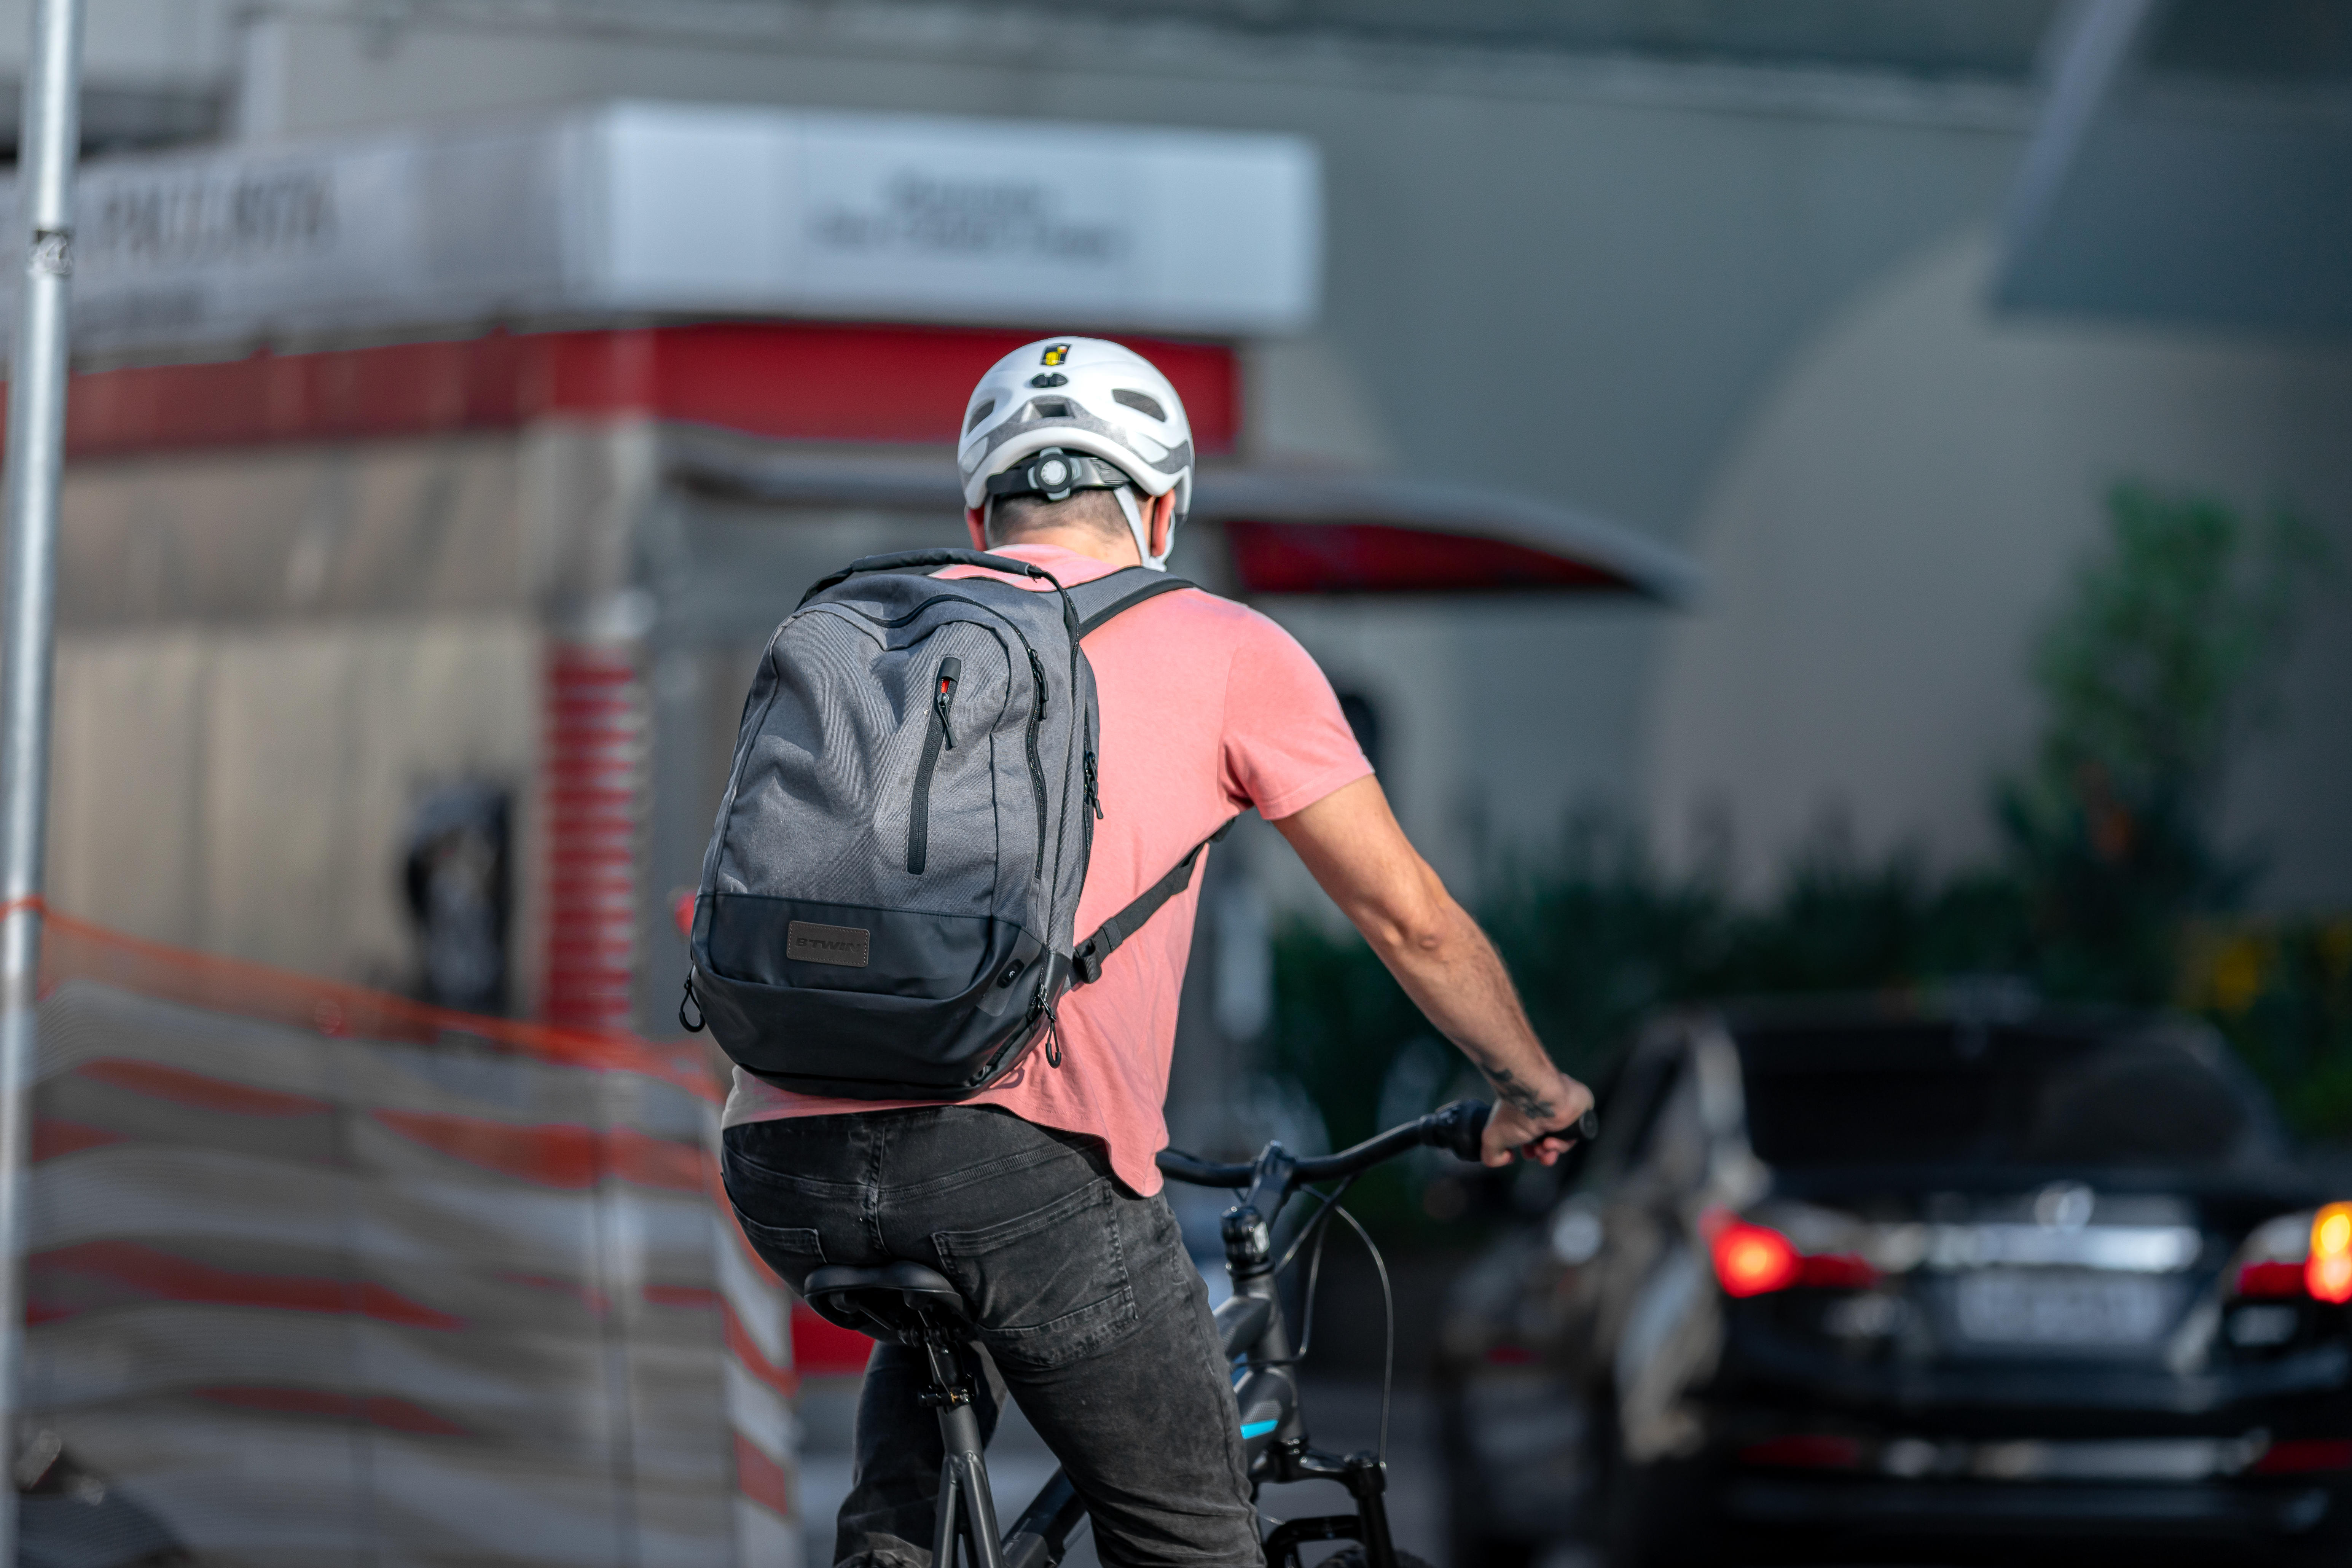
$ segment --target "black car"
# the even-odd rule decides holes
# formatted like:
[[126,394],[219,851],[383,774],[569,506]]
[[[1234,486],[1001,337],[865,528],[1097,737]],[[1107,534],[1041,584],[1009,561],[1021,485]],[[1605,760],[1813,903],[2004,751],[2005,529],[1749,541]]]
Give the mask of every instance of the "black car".
[[1745,1006],[1675,1015],[1646,1032],[1603,1100],[1603,1138],[1564,1180],[1539,1223],[1499,1245],[1462,1277],[1447,1311],[1441,1359],[1456,1568],[1528,1563],[1546,1543],[1582,1536],[1622,1566],[1863,1556],[2011,1562],[2035,1555],[2346,1561],[2352,1510],[2352,1208],[2293,1163],[2264,1096],[2209,1031],[2179,1018],[2014,1005],[1948,1008],[1874,1002]]

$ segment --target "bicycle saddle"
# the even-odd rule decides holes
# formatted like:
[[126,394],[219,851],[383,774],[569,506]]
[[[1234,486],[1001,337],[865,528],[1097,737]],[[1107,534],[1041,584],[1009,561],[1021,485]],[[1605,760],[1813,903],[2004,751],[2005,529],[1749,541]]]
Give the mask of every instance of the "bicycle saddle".
[[964,1301],[956,1287],[942,1275],[920,1264],[898,1259],[875,1268],[828,1266],[810,1273],[803,1291],[811,1307],[827,1320],[853,1331],[912,1345],[920,1344],[935,1331],[963,1336],[969,1332]]

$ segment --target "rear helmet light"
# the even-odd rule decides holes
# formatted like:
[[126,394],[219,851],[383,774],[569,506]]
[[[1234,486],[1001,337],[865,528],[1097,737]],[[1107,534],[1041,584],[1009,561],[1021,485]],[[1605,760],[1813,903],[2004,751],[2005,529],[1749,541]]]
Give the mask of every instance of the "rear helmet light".
[[1801,1252],[1783,1233],[1770,1227],[1723,1215],[1716,1217],[1709,1246],[1716,1276],[1727,1296],[1744,1299],[1800,1286],[1832,1289],[1865,1289],[1878,1282],[1879,1272],[1864,1258],[1851,1254]]
[[2313,1218],[2309,1254],[2305,1268],[2305,1286],[2314,1299],[2333,1303],[2352,1302],[2352,1204],[2337,1203],[2323,1206]]

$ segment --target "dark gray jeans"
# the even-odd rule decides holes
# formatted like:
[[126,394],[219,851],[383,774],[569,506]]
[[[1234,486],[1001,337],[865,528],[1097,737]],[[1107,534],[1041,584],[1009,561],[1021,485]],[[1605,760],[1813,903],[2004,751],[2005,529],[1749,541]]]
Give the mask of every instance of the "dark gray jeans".
[[[725,1133],[724,1181],[745,1233],[763,1258],[796,1289],[822,1264],[868,1266],[906,1258],[939,1269],[960,1287],[1003,1383],[1073,1479],[1091,1515],[1099,1556],[1108,1568],[1255,1568],[1263,1562],[1232,1390],[1202,1283],[1163,1197],[1134,1198],[1118,1186],[1094,1142],[1038,1127],[996,1109],[951,1106],[759,1122]],[[835,1562],[862,1568],[927,1568],[942,1451],[934,1415],[915,1400],[925,1381],[919,1352],[883,1343],[870,1359],[856,1422],[854,1485],[839,1516]],[[973,1378],[983,1434],[992,1434],[999,1410],[985,1376]]]

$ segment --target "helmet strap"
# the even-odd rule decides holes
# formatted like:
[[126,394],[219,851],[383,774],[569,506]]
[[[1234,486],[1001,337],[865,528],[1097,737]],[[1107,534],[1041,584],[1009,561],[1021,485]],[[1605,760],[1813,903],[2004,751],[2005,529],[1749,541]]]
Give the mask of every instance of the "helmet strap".
[[1112,490],[1126,518],[1136,542],[1140,562],[1147,568],[1156,571],[1166,571],[1166,557],[1164,553],[1155,557],[1150,549],[1149,528],[1136,500],[1134,488],[1130,485],[1122,485]]

